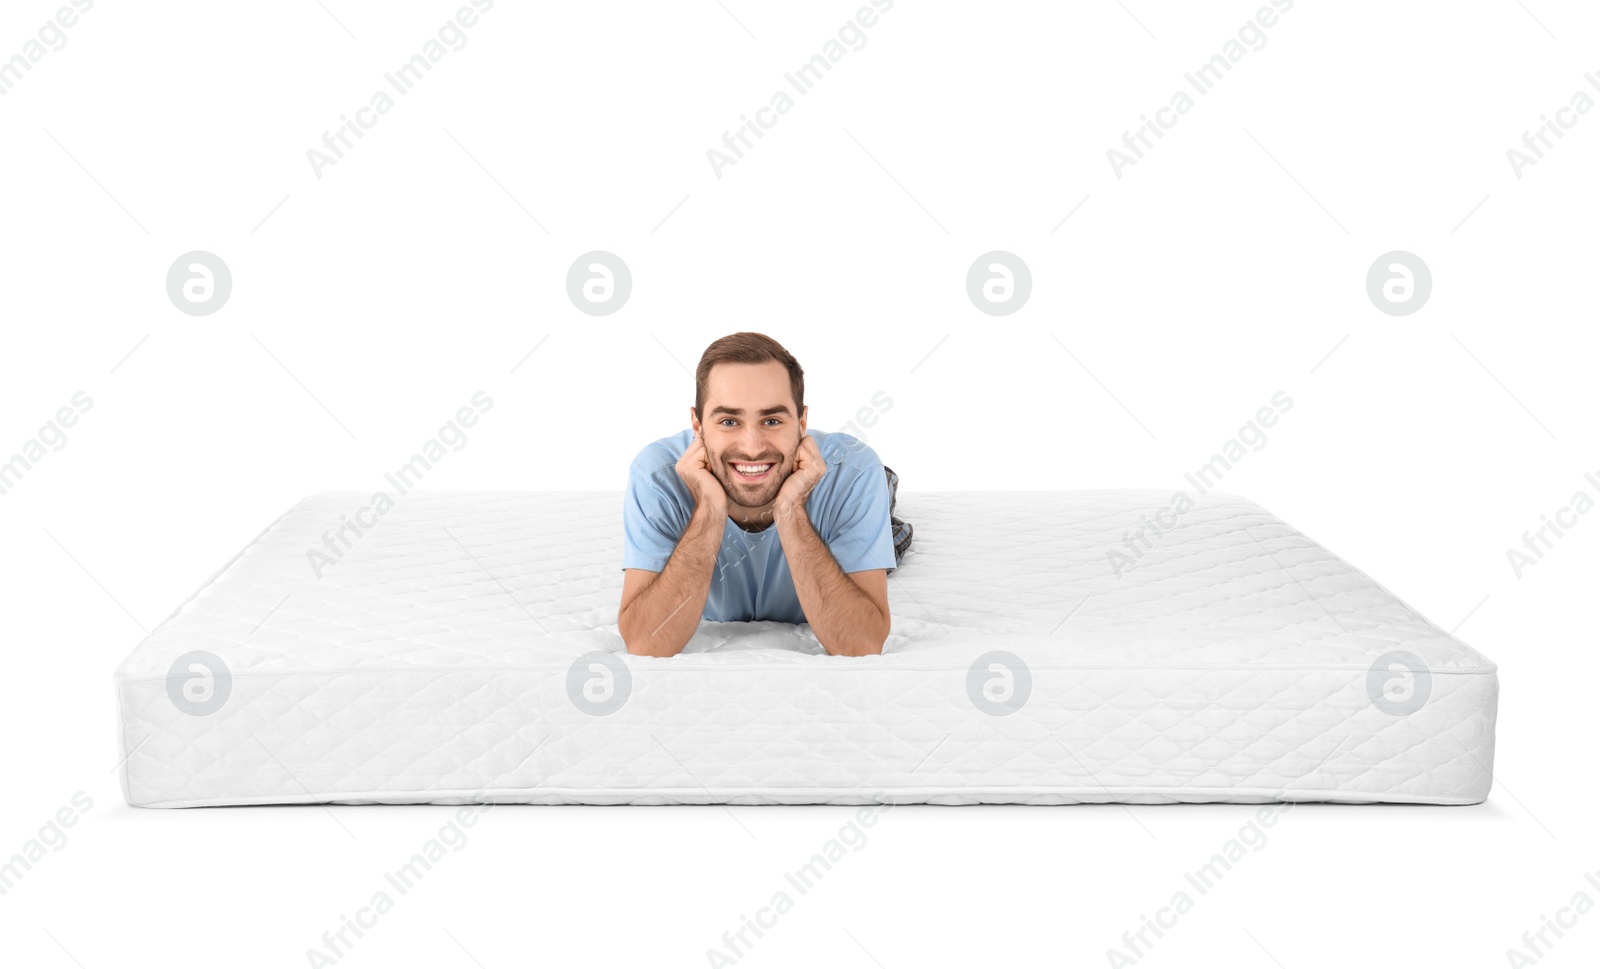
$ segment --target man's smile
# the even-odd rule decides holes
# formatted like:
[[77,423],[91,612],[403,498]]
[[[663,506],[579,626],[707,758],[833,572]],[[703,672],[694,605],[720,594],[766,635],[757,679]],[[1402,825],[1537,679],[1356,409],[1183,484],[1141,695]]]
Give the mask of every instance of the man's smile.
[[776,464],[772,462],[755,463],[751,464],[736,462],[730,464],[739,479],[748,482],[759,482],[769,476]]

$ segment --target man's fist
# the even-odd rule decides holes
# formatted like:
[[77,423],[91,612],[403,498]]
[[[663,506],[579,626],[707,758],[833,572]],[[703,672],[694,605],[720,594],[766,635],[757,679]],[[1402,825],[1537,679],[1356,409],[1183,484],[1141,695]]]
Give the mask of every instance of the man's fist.
[[701,436],[696,432],[692,443],[676,463],[676,470],[689,489],[697,507],[705,507],[709,510],[726,514],[728,498],[725,488],[709,467],[709,453]]
[[803,433],[793,459],[795,467],[781,487],[775,507],[775,513],[780,515],[803,510],[810,494],[828,471],[828,466],[821,454],[814,437]]

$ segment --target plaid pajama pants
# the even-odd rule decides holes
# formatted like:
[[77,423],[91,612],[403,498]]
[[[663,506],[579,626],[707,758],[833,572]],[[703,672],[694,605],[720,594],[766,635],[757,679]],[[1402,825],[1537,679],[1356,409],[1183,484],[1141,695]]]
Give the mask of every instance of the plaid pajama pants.
[[[889,467],[884,466],[891,496],[891,523],[895,558],[897,565],[911,545],[914,530],[912,525],[894,516],[898,477]],[[891,573],[895,570],[891,568],[887,572]]]

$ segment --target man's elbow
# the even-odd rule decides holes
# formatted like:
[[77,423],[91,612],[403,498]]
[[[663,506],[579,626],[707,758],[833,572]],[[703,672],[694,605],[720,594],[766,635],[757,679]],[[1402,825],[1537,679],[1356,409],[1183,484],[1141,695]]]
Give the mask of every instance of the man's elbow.
[[881,654],[892,629],[892,618],[886,611],[882,616],[880,622],[875,628],[869,642],[868,656]]
[[624,637],[627,652],[632,655],[659,657],[671,657],[681,652],[682,646],[673,647],[666,643],[656,642],[649,639],[629,639]]
[[659,627],[654,635],[634,629],[625,612],[623,617],[619,618],[618,629],[625,645],[626,650],[630,655],[661,657],[669,657],[680,653],[685,643],[670,643],[660,633]]
[[619,630],[624,640],[626,650],[630,655],[647,656],[669,656],[674,654],[679,650],[673,649],[665,649],[666,644],[645,634],[640,633],[624,628],[619,623]]
[[838,643],[837,647],[829,650],[833,655],[853,656],[881,655],[889,633],[889,623],[885,621],[866,634],[850,641]]

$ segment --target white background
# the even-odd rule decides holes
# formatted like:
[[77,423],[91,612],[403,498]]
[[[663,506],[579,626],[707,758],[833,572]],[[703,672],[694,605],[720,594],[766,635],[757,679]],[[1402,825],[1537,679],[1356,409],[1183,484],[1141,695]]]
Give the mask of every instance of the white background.
[[[426,488],[621,489],[639,446],[686,426],[694,362],[711,339],[744,328],[774,335],[806,365],[812,427],[837,430],[880,389],[895,403],[865,438],[900,475],[904,518],[921,490],[1177,487],[1279,389],[1296,405],[1222,485],[1263,503],[1500,664],[1502,685],[1494,793],[1474,808],[1299,806],[1140,963],[1149,966],[1492,965],[1570,900],[1600,863],[1592,815],[1597,515],[1587,516],[1519,579],[1505,556],[1600,470],[1594,442],[1597,110],[1517,178],[1505,154],[1600,71],[1600,12],[1579,2],[1299,3],[1120,180],[1105,154],[1253,16],[1254,3],[899,3],[743,159],[716,178],[705,154],[848,21],[859,4],[760,5],[744,0],[617,4],[498,4],[320,180],[306,156],[454,14],[452,3],[116,4],[101,0],[0,101],[1,459],[19,449],[80,389],[95,402],[67,438],[0,497],[4,642],[0,857],[20,849],[78,790],[94,800],[69,837],[0,898],[4,961],[15,966],[296,966],[456,811],[448,807],[129,809],[117,787],[112,668],[143,636],[270,520],[309,492],[374,488],[479,389],[496,400],[464,446],[427,475]],[[1250,818],[1254,807],[897,808],[739,964],[904,967],[972,963],[1097,965]],[[501,808],[355,946],[342,965],[707,964],[707,954],[852,816],[854,808]],[[1391,249],[1416,252],[1433,271],[1432,298],[1413,316],[1380,314],[1364,291],[1368,265]],[[214,316],[180,314],[163,289],[168,266],[191,249],[218,253],[233,272],[232,297]],[[563,286],[573,259],[600,248],[628,261],[635,289],[614,316],[580,314]],[[980,314],[963,291],[968,265],[999,248],[1031,266],[1033,296],[1010,317]],[[0,9],[0,58],[22,51],[57,5],[17,0]],[[1586,914],[1540,965],[1591,965],[1600,951],[1600,915]]]

